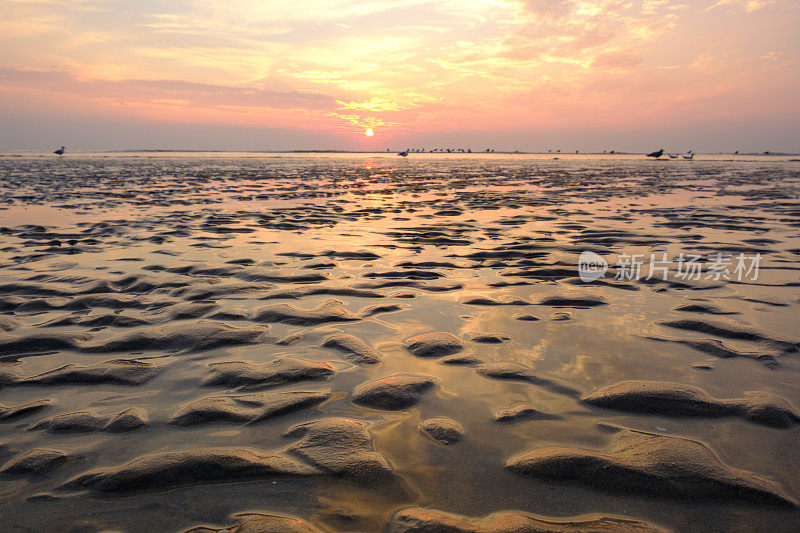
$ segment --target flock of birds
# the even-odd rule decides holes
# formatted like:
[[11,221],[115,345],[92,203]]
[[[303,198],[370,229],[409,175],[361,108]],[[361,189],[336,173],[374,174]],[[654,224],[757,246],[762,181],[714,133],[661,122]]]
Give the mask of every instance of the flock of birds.
[[[434,148],[427,153],[472,153],[472,150],[469,148],[466,149],[462,148]],[[414,149],[409,148],[397,154],[397,155],[405,157],[410,153],[426,153],[426,148]],[[494,149],[488,148],[484,152],[490,153],[495,151]],[[391,151],[388,147],[385,151],[389,152]]]
[[[671,159],[678,159],[680,156],[687,160],[692,160],[695,154],[692,149],[685,154],[676,154],[667,153],[666,155]],[[438,152],[443,153],[452,153],[456,152],[467,153],[472,153],[471,149],[433,149],[428,153],[434,153]],[[411,152],[423,153],[427,150],[423,149],[412,149],[408,148],[405,150],[397,153],[398,156],[407,157]],[[648,154],[647,157],[658,159],[662,157],[666,152],[662,149]],[[615,154],[615,149],[608,152],[604,150],[604,154],[606,153]],[[494,152],[494,149],[487,148],[485,152]],[[561,153],[560,148],[555,152]],[[389,152],[390,148],[386,148],[387,152]],[[552,153],[552,150],[548,150],[548,153]],[[579,154],[578,149],[574,153]],[[736,154],[739,153],[737,149]]]
[[[438,148],[432,150],[428,153],[472,153],[471,149]],[[686,160],[692,160],[695,154],[692,149],[685,154],[678,154],[666,153],[667,156],[671,159],[677,159],[681,157]],[[417,149],[409,149],[397,153],[398,156],[407,157],[411,152],[422,153],[426,152],[425,148]],[[662,157],[666,152],[662,148],[646,155],[657,160]],[[52,153],[62,157],[66,150],[64,145],[59,148]],[[488,153],[492,153],[496,150],[488,148],[484,151]],[[615,154],[615,149],[608,152],[604,151],[603,153]],[[738,149],[733,155],[739,155]],[[770,155],[768,151],[763,154]],[[552,149],[547,151],[552,154]],[[562,152],[558,148],[557,153]],[[576,149],[575,154],[580,153]],[[388,153],[390,148],[386,148]]]
[[[651,157],[655,159],[661,158],[665,153],[664,149],[660,149],[647,155],[647,157]],[[683,159],[692,160],[694,156],[694,152],[690,149],[687,153],[682,155]],[[671,159],[678,159],[680,154],[673,154],[667,153],[667,156]],[[738,151],[735,153],[738,154]]]

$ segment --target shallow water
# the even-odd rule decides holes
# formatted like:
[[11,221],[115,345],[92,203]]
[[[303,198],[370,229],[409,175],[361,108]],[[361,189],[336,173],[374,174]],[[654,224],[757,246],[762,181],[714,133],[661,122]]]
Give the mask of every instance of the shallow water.
[[[721,399],[744,398],[748,391],[771,392],[798,407],[798,308],[800,304],[800,163],[785,159],[650,161],[638,157],[412,156],[406,159],[383,155],[271,156],[212,154],[185,156],[76,155],[59,159],[27,155],[0,158],[0,375],[10,375],[0,393],[0,405],[7,407],[50,398],[47,408],[0,421],[0,463],[6,464],[30,449],[61,450],[67,458],[34,474],[0,474],[0,529],[6,531],[93,530],[176,531],[203,524],[232,525],[236,512],[259,511],[297,516],[325,531],[381,531],[395,510],[421,506],[475,517],[506,509],[559,518],[592,513],[635,518],[674,530],[797,530],[798,508],[736,498],[659,494],[564,479],[518,475],[504,466],[519,453],[550,447],[607,453],[620,427],[703,442],[726,465],[774,482],[789,499],[800,499],[799,423],[777,428],[740,416],[678,416],[591,406],[580,398],[590,390],[630,379],[694,385]],[[389,461],[391,479],[366,481],[343,473],[208,480],[189,472],[168,488],[141,481],[133,491],[69,490],[61,486],[86,472],[120,466],[153,453],[227,448],[291,454],[297,438],[283,434],[296,424],[337,416],[366,423],[370,449]],[[285,357],[334,365],[333,377],[280,384],[265,391],[329,391],[326,401],[255,423],[216,421],[185,427],[169,423],[178,410],[200,398],[248,393],[234,386],[204,386],[211,364],[229,361],[264,363]],[[758,278],[686,281],[668,282],[614,280],[623,253],[677,257],[682,253],[760,254]],[[70,364],[93,365],[118,358],[154,363],[158,374],[138,385],[78,382],[22,383],[27,378]],[[350,401],[359,384],[398,374],[433,377],[437,384],[403,410],[376,409]],[[101,418],[131,408],[144,409],[148,424],[129,432],[27,430],[42,419],[85,410]],[[442,364],[442,357],[414,357],[403,343],[429,331],[450,333],[459,338],[472,364]],[[383,356],[378,364],[362,364],[346,353],[321,346],[330,334],[350,333]],[[475,370],[478,363],[513,362],[533,366],[538,381],[492,379]],[[445,416],[463,426],[462,440],[441,446],[417,428],[423,420]],[[578,280],[578,255],[586,249],[601,254],[611,265],[602,285]],[[663,322],[682,320],[745,329],[757,337],[668,327]],[[540,414],[510,423],[494,421],[495,411],[530,402]],[[738,357],[717,357],[683,341],[716,339]],[[601,298],[601,305],[547,304],[547,296]],[[222,323],[239,329],[221,342],[218,330],[203,329],[195,339],[180,333]],[[340,302],[338,318],[307,313],[332,300]],[[40,335],[85,334],[51,345],[42,344]],[[273,305],[292,305],[294,318],[275,319]],[[123,350],[107,342],[139,333]],[[257,339],[239,335],[256,327],[265,329]],[[496,343],[474,342],[479,335],[496,335]],[[678,310],[687,304],[706,307],[705,312]],[[518,305],[479,305],[515,298]],[[303,335],[294,343],[278,343],[295,332]]]

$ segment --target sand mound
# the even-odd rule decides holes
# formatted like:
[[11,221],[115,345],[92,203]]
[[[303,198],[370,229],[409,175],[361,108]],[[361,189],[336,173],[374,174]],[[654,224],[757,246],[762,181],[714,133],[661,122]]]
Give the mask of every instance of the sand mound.
[[786,351],[795,352],[800,344],[800,341],[777,339],[775,335],[770,333],[753,329],[715,322],[698,320],[685,320],[664,321],[659,324],[672,328],[703,333],[720,337],[741,340],[761,342],[765,342]]
[[256,423],[317,405],[330,398],[330,392],[308,391],[289,391],[230,396],[211,396],[199,399],[188,404],[181,409],[171,418],[170,423],[180,426],[190,426],[213,422]]
[[318,469],[277,453],[261,453],[246,449],[227,449],[204,448],[197,450],[158,453],[141,457],[121,466],[94,470],[79,476],[66,483],[63,488],[70,489],[89,489],[97,492],[112,493],[165,490],[181,486],[291,476],[295,477],[319,474]]
[[463,438],[464,430],[463,426],[457,422],[447,417],[440,417],[425,420],[417,427],[426,435],[439,444],[444,445],[449,445],[457,443]]
[[461,340],[453,334],[437,332],[418,335],[407,339],[404,344],[404,348],[416,357],[441,357],[457,353],[463,350],[464,346]]
[[51,401],[50,399],[40,399],[16,406],[6,406],[0,405],[0,421],[8,421],[35,413],[44,409],[50,405]]
[[151,324],[147,320],[116,314],[103,314],[101,315],[79,316],[71,315],[42,324],[40,327],[76,326],[93,327],[136,327]]
[[731,315],[740,314],[737,312],[732,312],[726,311],[715,305],[711,304],[696,304],[688,303],[673,308],[677,311],[698,313],[718,315]]
[[506,511],[494,513],[485,517],[473,518],[432,509],[415,508],[398,511],[392,515],[386,529],[388,533],[423,533],[427,532],[456,533],[556,533],[579,532],[608,533],[657,532],[666,531],[649,523],[626,518],[584,516],[562,519],[553,519],[516,511]]
[[67,460],[68,456],[63,452],[56,450],[36,448],[28,451],[15,457],[9,461],[0,468],[0,473],[11,475],[40,475],[57,467]]
[[607,301],[601,297],[597,296],[576,296],[572,297],[566,296],[546,296],[535,301],[536,305],[540,305],[556,307],[573,307],[580,308],[607,305]]
[[52,433],[86,433],[98,431],[115,432],[125,432],[135,430],[146,426],[148,422],[148,414],[141,408],[130,408],[115,414],[105,415],[97,415],[87,411],[68,413],[41,420],[29,428],[30,430],[43,429]]
[[102,353],[128,351],[161,350],[175,351],[180,350],[199,351],[222,347],[256,343],[260,341],[266,331],[264,327],[257,326],[243,327],[235,327],[219,322],[200,321],[190,324],[173,324],[144,329],[98,345],[83,347],[82,351],[92,353]]
[[502,299],[496,299],[485,297],[477,297],[464,300],[460,302],[465,305],[490,306],[522,306],[531,305],[529,302],[521,298],[509,297]]
[[372,252],[362,250],[358,251],[334,251],[326,251],[319,254],[320,256],[329,257],[334,257],[345,260],[357,260],[366,261],[378,259],[382,257]]
[[646,494],[688,500],[742,501],[767,504],[796,506],[795,502],[774,482],[744,471],[731,468],[723,464],[712,451],[703,444],[687,439],[627,431],[622,433],[606,453],[594,452],[571,448],[544,448],[521,454],[510,459],[505,466],[515,473],[536,478],[578,482],[601,490],[633,494]]
[[167,307],[157,316],[159,319],[168,321],[175,320],[197,319],[206,315],[218,307],[217,303],[208,303],[195,301],[193,302],[183,302]]
[[255,363],[238,361],[215,363],[209,365],[210,374],[201,384],[208,386],[219,386],[253,388],[263,388],[270,387],[307,380],[318,380],[327,378],[335,374],[335,368],[327,362],[310,362],[289,358],[280,358],[268,363]]
[[392,474],[392,467],[383,455],[373,450],[370,434],[365,423],[344,418],[327,418],[294,426],[284,434],[288,437],[303,437],[300,441],[288,448],[288,452],[329,474],[349,476],[364,481],[373,481],[383,479]]
[[351,335],[345,334],[338,334],[327,337],[322,345],[323,347],[335,349],[348,355],[348,359],[359,364],[372,364],[379,363],[383,359],[382,355],[367,345],[361,340]]
[[372,381],[357,386],[353,392],[352,401],[358,404],[378,409],[393,410],[403,409],[417,404],[421,399],[422,394],[431,389],[437,382],[434,378],[423,376],[396,375]]
[[151,379],[160,372],[160,368],[151,363],[134,360],[119,359],[102,362],[94,365],[83,366],[75,364],[69,364],[62,367],[17,381],[21,385],[55,385],[78,384],[106,384],[129,385],[140,385]]
[[360,320],[361,317],[345,309],[343,302],[336,300],[329,300],[318,307],[310,310],[296,308],[288,304],[280,304],[264,307],[256,311],[254,321],[268,323],[285,323],[295,325],[308,326],[331,322],[343,322]]
[[184,533],[322,533],[322,531],[310,525],[304,521],[296,517],[281,515],[257,513],[243,513],[232,516],[237,519],[236,524],[220,528],[216,528],[204,526],[195,527],[185,531]]
[[727,399],[716,398],[699,388],[672,383],[645,381],[626,381],[616,384],[598,388],[581,397],[581,401],[590,405],[624,411],[671,416],[696,416],[701,417],[740,416],[761,424],[785,428],[800,422],[800,412],[784,398],[764,393],[754,393],[743,398]]
[[487,363],[479,365],[476,369],[479,374],[496,379],[526,381],[536,383],[538,379],[535,374],[533,367],[524,364],[512,362],[499,362],[495,363]]
[[430,292],[448,292],[462,289],[464,284],[456,282],[433,284],[418,280],[392,280],[388,281],[363,283],[356,285],[360,288],[371,289],[376,289],[392,287],[408,287]]
[[406,270],[375,272],[370,272],[363,274],[363,277],[370,278],[395,279],[422,280],[433,280],[442,277],[443,275],[434,271],[422,270],[415,270],[410,269]]
[[45,333],[43,334],[34,334],[16,337],[10,336],[0,339],[0,356],[11,357],[26,354],[59,350],[78,351],[80,350],[78,342],[90,339],[91,335],[87,333]]
[[471,365],[480,364],[481,360],[478,359],[471,355],[463,353],[459,353],[448,356],[442,358],[438,361],[442,364],[453,365]]
[[715,339],[663,339],[650,337],[651,339],[682,344],[702,353],[708,354],[720,358],[732,358],[739,357],[755,359],[770,367],[776,367],[780,366],[773,354],[762,352],[747,352],[733,349],[725,345],[722,341]]
[[531,383],[535,385],[547,388],[557,393],[572,396],[578,396],[578,392],[570,387],[562,385],[554,381],[537,375],[532,367],[521,363],[511,362],[482,363],[476,367],[476,371],[480,374],[490,378],[502,380],[523,381]]
[[336,287],[314,286],[301,287],[271,292],[260,298],[260,300],[283,299],[300,299],[307,296],[324,295],[352,297],[367,298],[385,298],[384,294],[375,291],[350,287]]
[[393,312],[398,311],[404,308],[400,306],[395,304],[389,304],[385,305],[374,305],[363,308],[360,312],[361,317],[365,318],[379,314]]
[[244,281],[251,282],[299,283],[308,283],[324,281],[328,280],[328,276],[324,273],[315,273],[293,274],[278,270],[272,270],[257,268],[249,268],[236,274],[235,277]]
[[558,416],[543,412],[537,408],[533,403],[522,402],[514,405],[509,408],[496,410],[493,417],[496,422],[511,423],[523,420],[539,419],[542,420],[552,420],[561,418]]
[[506,342],[510,342],[511,338],[505,335],[495,334],[474,334],[469,337],[470,342],[482,344],[501,344]]

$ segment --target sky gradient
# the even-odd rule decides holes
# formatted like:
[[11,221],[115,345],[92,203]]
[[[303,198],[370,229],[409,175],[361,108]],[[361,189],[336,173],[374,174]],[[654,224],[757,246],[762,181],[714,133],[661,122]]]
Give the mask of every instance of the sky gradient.
[[670,151],[800,151],[800,4],[795,0],[722,0],[687,2],[664,0],[503,0],[473,1],[377,0],[366,2],[331,0],[281,2],[250,0],[156,2],[151,0],[0,0],[0,149],[46,149],[64,144],[75,149],[209,149],[242,150],[326,149],[380,150],[410,147],[492,147],[498,150],[643,151],[662,147]]

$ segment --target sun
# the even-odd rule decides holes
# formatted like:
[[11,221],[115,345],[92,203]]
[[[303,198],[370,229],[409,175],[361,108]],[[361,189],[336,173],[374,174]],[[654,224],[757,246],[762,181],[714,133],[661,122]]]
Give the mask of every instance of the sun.
[[374,135],[374,132],[372,128],[367,128],[366,132],[365,130],[365,135],[370,137]]

